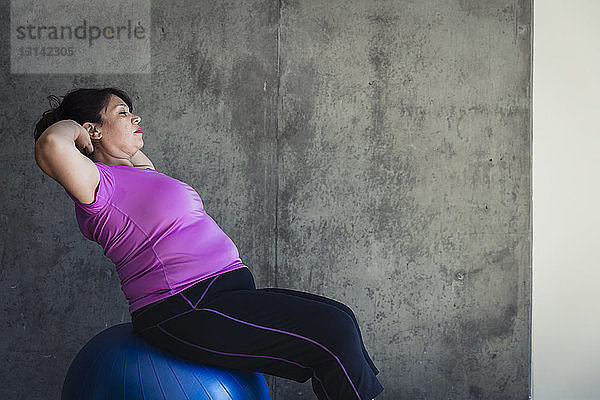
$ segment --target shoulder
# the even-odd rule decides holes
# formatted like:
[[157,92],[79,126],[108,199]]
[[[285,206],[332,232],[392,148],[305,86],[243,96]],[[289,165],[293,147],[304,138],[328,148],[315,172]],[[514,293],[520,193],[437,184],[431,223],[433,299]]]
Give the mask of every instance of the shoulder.
[[98,175],[98,179],[93,191],[92,195],[89,199],[87,198],[83,201],[66,190],[67,193],[73,200],[78,207],[89,213],[95,213],[102,209],[109,202],[113,195],[115,187],[115,181],[112,168],[105,164],[96,162],[95,165]]

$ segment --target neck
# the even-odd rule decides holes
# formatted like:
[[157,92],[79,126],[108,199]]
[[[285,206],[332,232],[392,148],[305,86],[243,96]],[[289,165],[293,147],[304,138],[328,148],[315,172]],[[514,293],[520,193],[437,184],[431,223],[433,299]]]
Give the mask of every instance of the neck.
[[99,153],[94,153],[93,157],[93,161],[102,163],[106,165],[113,166],[134,166],[134,165],[129,158],[119,158],[108,155],[101,152],[97,152]]

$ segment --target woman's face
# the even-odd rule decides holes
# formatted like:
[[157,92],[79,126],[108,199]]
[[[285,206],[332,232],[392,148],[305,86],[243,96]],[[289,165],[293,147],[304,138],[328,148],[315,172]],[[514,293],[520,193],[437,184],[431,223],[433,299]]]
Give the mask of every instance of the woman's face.
[[134,155],[137,151],[143,147],[142,132],[138,124],[142,120],[139,116],[129,112],[129,108],[125,102],[117,96],[112,94],[106,109],[101,112],[103,124],[98,127],[101,134],[100,143],[103,152],[115,158],[128,158]]

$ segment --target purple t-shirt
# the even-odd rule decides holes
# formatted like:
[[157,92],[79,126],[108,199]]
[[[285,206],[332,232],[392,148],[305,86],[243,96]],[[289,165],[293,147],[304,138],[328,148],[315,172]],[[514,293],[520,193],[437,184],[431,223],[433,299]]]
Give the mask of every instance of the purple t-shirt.
[[205,211],[202,200],[193,188],[178,180],[151,169],[143,169],[127,166],[110,166],[100,163],[95,163],[100,173],[100,180],[94,203],[84,205],[68,192],[66,193],[75,201],[75,210],[79,228],[85,237],[100,244],[104,248],[104,253],[115,265],[131,313],[144,306],[178,293],[200,281],[212,276],[246,266],[240,260],[238,250],[234,243]]

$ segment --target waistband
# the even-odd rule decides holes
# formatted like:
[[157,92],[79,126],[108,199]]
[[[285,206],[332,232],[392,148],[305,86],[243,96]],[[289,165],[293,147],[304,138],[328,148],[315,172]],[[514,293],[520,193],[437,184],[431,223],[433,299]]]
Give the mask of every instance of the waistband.
[[254,279],[250,270],[246,266],[206,278],[177,294],[172,295],[166,298],[147,305],[131,313],[131,317],[132,323],[136,326],[151,324],[155,321],[167,318],[172,314],[184,310],[188,309],[198,304],[203,300],[219,292],[230,290],[256,290]]

